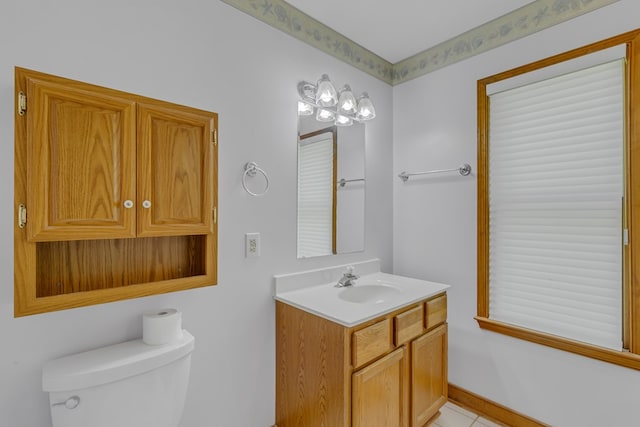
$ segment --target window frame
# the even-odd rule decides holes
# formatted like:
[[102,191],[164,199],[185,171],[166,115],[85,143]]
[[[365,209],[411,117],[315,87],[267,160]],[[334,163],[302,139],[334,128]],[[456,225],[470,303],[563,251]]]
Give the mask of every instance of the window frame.
[[[478,80],[477,85],[478,119],[477,225],[477,314],[475,318],[480,328],[543,345],[634,369],[640,370],[640,276],[640,260],[634,257],[634,242],[640,242],[640,169],[634,171],[634,167],[640,168],[640,96],[640,28],[620,35],[616,36]],[[489,181],[489,98],[487,94],[487,85],[618,45],[626,45],[627,59],[625,153],[625,184],[626,190],[623,225],[629,232],[629,244],[623,247],[623,339],[625,350],[619,351],[593,345],[509,324],[491,319],[489,311],[489,207],[488,199]]]

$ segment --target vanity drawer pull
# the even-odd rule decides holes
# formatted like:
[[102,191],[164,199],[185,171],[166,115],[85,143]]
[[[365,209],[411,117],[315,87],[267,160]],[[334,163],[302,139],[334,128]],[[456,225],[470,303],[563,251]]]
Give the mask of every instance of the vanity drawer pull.
[[354,332],[352,336],[352,357],[353,367],[356,368],[382,355],[391,350],[391,323],[390,319],[385,319],[365,328]]
[[447,305],[446,294],[444,294],[429,300],[425,304],[426,308],[425,325],[426,329],[430,329],[436,326],[445,322],[447,317]]
[[394,342],[395,346],[399,346],[422,334],[423,330],[423,305],[418,306],[413,308],[395,316],[394,321]]

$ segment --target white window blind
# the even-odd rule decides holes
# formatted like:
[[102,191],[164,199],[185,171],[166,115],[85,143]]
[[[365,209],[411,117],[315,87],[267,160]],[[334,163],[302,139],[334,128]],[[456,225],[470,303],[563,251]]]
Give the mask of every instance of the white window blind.
[[624,59],[610,62],[490,95],[489,113],[489,295],[489,314],[492,319],[576,340],[619,350],[622,345],[622,198],[624,194]]
[[333,145],[333,133],[327,133],[300,143],[298,149],[298,254],[299,258],[328,255],[333,252],[332,238],[333,234]]

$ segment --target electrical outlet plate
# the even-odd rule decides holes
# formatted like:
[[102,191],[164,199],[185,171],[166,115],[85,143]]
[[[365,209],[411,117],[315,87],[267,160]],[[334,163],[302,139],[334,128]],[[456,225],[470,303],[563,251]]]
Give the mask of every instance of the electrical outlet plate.
[[245,257],[249,258],[250,257],[260,257],[260,233],[245,233]]

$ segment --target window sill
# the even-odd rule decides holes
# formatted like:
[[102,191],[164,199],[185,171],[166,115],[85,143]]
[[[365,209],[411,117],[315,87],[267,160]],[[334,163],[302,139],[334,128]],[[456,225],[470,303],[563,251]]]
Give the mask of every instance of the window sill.
[[481,328],[538,344],[562,350],[633,369],[640,370],[640,355],[623,351],[618,351],[592,345],[520,327],[497,321],[485,317],[477,316],[475,318]]

